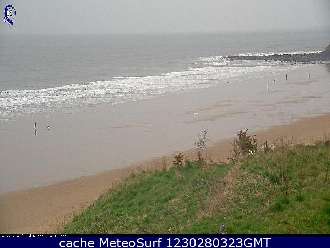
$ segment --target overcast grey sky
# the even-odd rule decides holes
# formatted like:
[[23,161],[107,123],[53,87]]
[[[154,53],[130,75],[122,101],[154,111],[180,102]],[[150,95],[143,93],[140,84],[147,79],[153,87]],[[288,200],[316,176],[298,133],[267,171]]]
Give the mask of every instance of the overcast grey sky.
[[[1,0],[2,5],[6,3],[12,3],[16,7],[17,13],[15,29],[15,33],[158,33],[181,32],[209,32],[242,31],[298,30],[321,29],[330,27],[330,0]],[[0,31],[8,33],[8,27],[1,22]]]

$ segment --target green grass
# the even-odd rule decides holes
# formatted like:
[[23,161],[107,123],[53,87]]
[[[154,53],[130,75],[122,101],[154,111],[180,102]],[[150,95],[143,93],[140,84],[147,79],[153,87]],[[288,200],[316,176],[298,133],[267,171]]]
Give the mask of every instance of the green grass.
[[106,194],[81,214],[77,216],[63,228],[65,233],[218,233],[220,224],[225,224],[226,232],[231,233],[330,233],[330,174],[330,146],[323,143],[313,146],[307,146],[299,145],[291,148],[287,147],[278,149],[273,152],[265,153],[258,152],[255,156],[245,159],[238,166],[234,164],[201,166],[196,162],[190,162],[181,168],[172,168],[168,171],[150,172],[142,173],[131,177],[114,190]]
[[182,232],[185,227],[191,225],[199,211],[206,203],[210,189],[214,181],[218,178],[222,178],[230,168],[226,165],[213,166],[208,169],[203,169],[196,163],[187,163],[187,165],[181,168],[172,168],[167,171],[148,173],[143,173],[130,178],[117,189],[103,196],[82,214],[74,218],[72,222],[65,227],[65,232],[70,233],[170,233]]

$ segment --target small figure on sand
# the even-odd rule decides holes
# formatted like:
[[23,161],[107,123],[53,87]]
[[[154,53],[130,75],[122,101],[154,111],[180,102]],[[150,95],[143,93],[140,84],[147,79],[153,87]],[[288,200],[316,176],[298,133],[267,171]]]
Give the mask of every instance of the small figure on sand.
[[276,80],[274,78],[273,83],[276,84]]
[[288,75],[286,73],[285,78],[286,76],[286,81],[288,79]]
[[308,75],[309,80],[311,77],[310,72]]
[[37,133],[37,122],[34,122],[34,134],[36,137]]

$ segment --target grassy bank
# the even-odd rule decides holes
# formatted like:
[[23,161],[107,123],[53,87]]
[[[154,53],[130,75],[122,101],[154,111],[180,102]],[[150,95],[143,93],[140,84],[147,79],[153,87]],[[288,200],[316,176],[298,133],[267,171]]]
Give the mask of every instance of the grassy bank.
[[244,157],[238,161],[227,164],[207,164],[199,162],[187,162],[182,166],[174,166],[169,169],[156,172],[145,172],[131,177],[114,190],[104,195],[90,207],[64,227],[64,232],[69,233],[218,233],[220,225],[224,225],[225,232],[230,233],[330,233],[330,142],[321,142],[311,146],[301,145],[277,147],[273,150],[259,151],[252,155]]

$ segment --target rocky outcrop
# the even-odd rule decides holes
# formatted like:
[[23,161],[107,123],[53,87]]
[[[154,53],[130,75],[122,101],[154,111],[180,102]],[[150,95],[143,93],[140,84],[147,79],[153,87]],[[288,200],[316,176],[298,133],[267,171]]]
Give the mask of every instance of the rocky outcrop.
[[330,43],[325,50],[321,53],[321,58],[322,56],[323,60],[327,60],[330,61]]
[[297,63],[295,62],[302,63],[312,63],[324,61],[330,61],[330,45],[328,45],[326,49],[324,51],[320,52],[309,53],[295,54],[279,54],[267,55],[245,56],[228,56],[227,58],[231,60],[256,60],[275,61],[288,62]]

